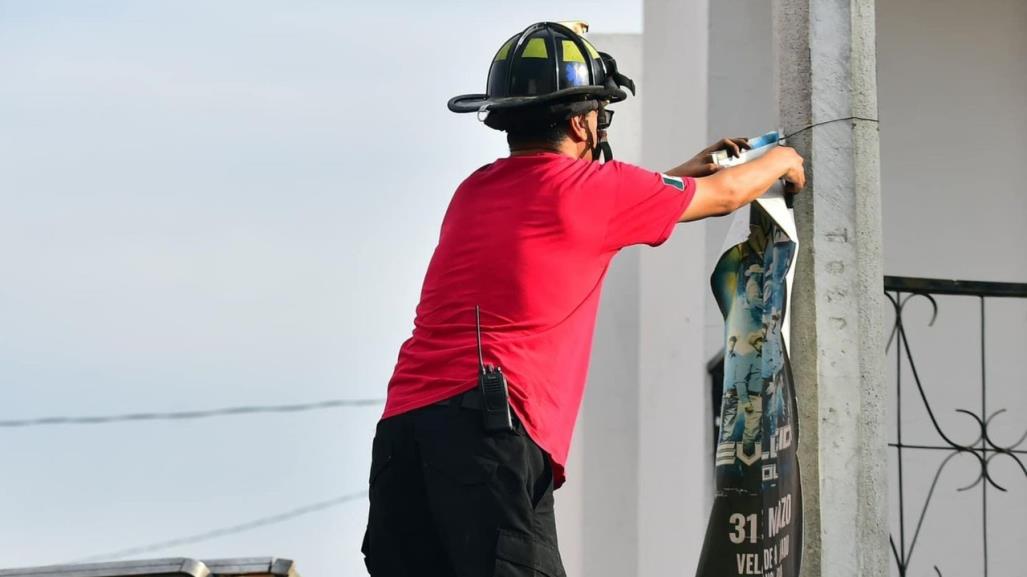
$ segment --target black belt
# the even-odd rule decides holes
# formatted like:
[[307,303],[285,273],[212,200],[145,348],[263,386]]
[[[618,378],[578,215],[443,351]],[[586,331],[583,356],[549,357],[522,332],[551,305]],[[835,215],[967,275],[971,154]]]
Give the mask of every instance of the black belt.
[[468,409],[477,410],[482,410],[483,405],[481,393],[480,389],[476,388],[454,396],[435,403],[436,405],[447,406],[457,406]]

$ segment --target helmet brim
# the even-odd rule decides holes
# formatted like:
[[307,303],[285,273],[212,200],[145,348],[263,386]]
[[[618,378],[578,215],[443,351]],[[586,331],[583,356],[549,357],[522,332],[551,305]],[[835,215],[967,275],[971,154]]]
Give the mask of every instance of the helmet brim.
[[576,96],[589,96],[597,100],[604,100],[610,102],[618,102],[627,99],[627,93],[623,90],[600,86],[582,86],[566,89],[547,94],[535,96],[521,96],[494,98],[490,99],[486,94],[467,94],[454,97],[448,101],[447,106],[450,111],[457,113],[467,113],[496,110],[511,110],[531,107],[554,102]]

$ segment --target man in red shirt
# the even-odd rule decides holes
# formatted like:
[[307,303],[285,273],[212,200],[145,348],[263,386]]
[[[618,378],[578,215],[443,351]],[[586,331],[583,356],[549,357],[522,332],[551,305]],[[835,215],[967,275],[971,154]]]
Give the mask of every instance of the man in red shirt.
[[[448,105],[454,112],[477,112],[491,128],[507,131],[511,154],[479,169],[458,186],[443,221],[439,241],[426,275],[411,337],[402,345],[372,449],[369,522],[362,550],[371,576],[564,576],[555,533],[552,492],[562,484],[572,431],[583,394],[601,286],[612,257],[626,245],[662,245],[678,223],[727,214],[755,199],[781,177],[797,192],[805,183],[801,156],[783,146],[750,163],[719,171],[710,156],[723,148],[734,154],[747,147],[745,139],[724,139],[678,167],[661,174],[612,160],[604,131],[612,117],[605,104],[623,100],[635,85],[617,70],[615,61],[568,27],[553,23],[538,23],[511,38],[498,51],[489,72],[486,94],[455,97]],[[480,306],[481,359],[476,337]]]

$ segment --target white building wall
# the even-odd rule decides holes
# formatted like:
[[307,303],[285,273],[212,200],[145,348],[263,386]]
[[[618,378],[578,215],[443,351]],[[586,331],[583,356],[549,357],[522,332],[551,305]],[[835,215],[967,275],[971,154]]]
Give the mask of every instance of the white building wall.
[[1027,6],[1023,0],[890,0],[877,2],[882,173],[885,196],[885,268],[886,274],[1027,282],[1027,258],[1022,250],[1027,243],[1027,162]]
[[[885,274],[893,275],[1027,283],[1027,139],[1027,3],[1022,0],[882,0],[877,3],[878,61]],[[931,308],[925,300],[910,303],[905,323],[925,391],[943,430],[959,443],[971,443],[981,434],[977,423],[956,408],[981,413],[979,302],[971,297],[938,297],[939,315],[934,327],[927,327]],[[957,491],[977,479],[981,468],[973,457],[955,457],[941,474],[911,561],[909,575],[933,575],[935,564],[943,575],[983,575],[982,495],[980,485],[969,491]],[[988,428],[997,444],[1014,444],[1026,430],[1027,389],[1020,359],[1027,348],[1027,303],[1022,299],[988,299],[987,306],[987,413],[1006,407]],[[988,486],[988,575],[1024,575],[1023,548],[1027,541],[1027,477],[1009,457],[997,456],[988,465],[993,479],[1010,490],[1007,494]],[[946,454],[939,451],[906,452],[904,472],[907,549],[936,470]],[[941,444],[907,371],[903,377],[903,442]],[[890,451],[892,527],[897,527],[897,461]],[[894,396],[891,438],[895,438]]]
[[[695,569],[706,526],[712,486],[708,397],[705,393],[705,356],[703,348],[704,300],[708,285],[705,267],[705,223],[680,224],[665,246],[640,252],[640,290],[641,306],[640,355],[639,544],[639,576],[691,575]],[[706,145],[707,119],[708,4],[702,0],[646,0],[644,4],[643,48],[646,83],[640,92],[643,100],[643,159],[646,166],[665,170],[680,163]]]

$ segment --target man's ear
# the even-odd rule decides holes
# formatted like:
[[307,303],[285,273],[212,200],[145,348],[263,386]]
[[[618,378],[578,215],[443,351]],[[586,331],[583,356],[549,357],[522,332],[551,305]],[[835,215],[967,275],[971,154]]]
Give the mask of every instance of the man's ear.
[[573,141],[578,142],[584,142],[588,140],[589,129],[588,124],[587,115],[577,115],[572,117],[568,120],[570,129],[569,134],[568,134]]

